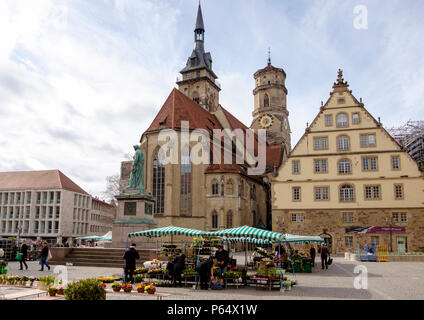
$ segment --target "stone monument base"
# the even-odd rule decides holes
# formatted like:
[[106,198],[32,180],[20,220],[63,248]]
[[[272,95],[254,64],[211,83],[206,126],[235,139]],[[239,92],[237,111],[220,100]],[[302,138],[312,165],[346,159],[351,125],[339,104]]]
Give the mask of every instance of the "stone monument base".
[[[117,248],[125,248],[127,245],[127,235],[130,233],[156,228],[157,226],[153,219],[154,201],[151,195],[136,194],[138,190],[126,190],[126,192],[116,197],[118,201],[118,206],[117,217],[113,225],[112,232],[112,247]],[[152,239],[145,237],[130,238],[128,245],[135,243],[139,249],[156,249],[157,245],[156,239]]]

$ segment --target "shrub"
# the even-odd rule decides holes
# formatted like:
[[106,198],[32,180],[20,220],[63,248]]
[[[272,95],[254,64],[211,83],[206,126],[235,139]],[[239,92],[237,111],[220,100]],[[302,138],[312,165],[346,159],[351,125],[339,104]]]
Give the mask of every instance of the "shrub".
[[98,300],[106,300],[106,293],[105,289],[98,280],[94,279],[87,279],[73,282],[67,285],[69,286],[64,291],[66,300],[74,301],[75,300],[85,300],[89,301]]

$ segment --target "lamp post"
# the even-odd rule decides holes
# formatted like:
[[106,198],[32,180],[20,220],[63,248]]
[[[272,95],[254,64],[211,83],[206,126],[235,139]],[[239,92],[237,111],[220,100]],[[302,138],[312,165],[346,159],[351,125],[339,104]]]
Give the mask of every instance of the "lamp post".
[[[390,230],[390,250],[391,254],[393,252],[392,249],[392,225],[393,221],[392,217],[388,218],[390,217],[386,217],[386,225],[389,224]],[[390,221],[390,225],[389,223]]]

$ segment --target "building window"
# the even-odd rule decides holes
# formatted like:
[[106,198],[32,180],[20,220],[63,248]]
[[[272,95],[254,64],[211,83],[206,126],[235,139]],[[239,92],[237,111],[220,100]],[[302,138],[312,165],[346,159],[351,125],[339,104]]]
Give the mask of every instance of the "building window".
[[317,137],[319,138],[314,138],[314,150],[324,150],[328,148],[328,138],[326,137]]
[[345,151],[350,149],[349,137],[347,136],[341,136],[339,137],[338,138],[338,150]]
[[217,180],[215,178],[212,182],[212,195],[216,195],[215,196],[219,195],[219,184]]
[[398,156],[392,156],[391,158],[392,166],[392,170],[400,170],[400,157]]
[[341,159],[338,163],[338,173],[341,174],[351,174],[351,163],[349,159]]
[[298,214],[291,214],[291,222],[295,222],[302,223],[304,222],[304,215],[300,213],[296,213]]
[[200,71],[197,71],[196,73],[196,77],[199,78],[200,78]]
[[292,170],[293,174],[299,174],[300,172],[300,160],[293,160],[292,163]]
[[354,200],[354,189],[352,185],[342,185],[340,188],[340,201],[343,202],[353,202]]
[[403,199],[404,197],[403,185],[401,184],[395,184],[394,187],[394,193],[395,199],[400,200],[398,199]]
[[226,183],[226,185],[225,194],[229,195],[233,195],[234,193],[234,184],[232,179],[229,179]]
[[401,213],[400,216],[400,221],[404,223],[408,222],[408,214],[406,213]]
[[347,127],[348,125],[348,116],[346,114],[342,113],[342,114],[337,115],[337,127]]
[[353,236],[345,236],[345,244],[346,248],[353,248]]
[[315,159],[314,162],[314,172],[317,173],[327,173],[327,159]]
[[329,187],[315,187],[315,200],[318,201],[322,201],[329,200]]
[[160,149],[154,154],[153,167],[153,196],[156,201],[155,210],[155,214],[160,215],[164,215],[164,208],[165,186],[165,167],[162,161],[162,154],[159,154],[161,149]]
[[241,197],[244,197],[245,193],[245,184],[243,179],[241,179],[240,184],[240,190],[239,192]]
[[269,106],[269,98],[268,94],[265,94],[264,97],[264,108],[270,107]]
[[339,98],[337,101],[338,104],[345,104],[345,99],[343,98]]
[[332,115],[326,115],[325,118],[325,125],[328,127],[333,125],[332,119],[333,119]]
[[377,157],[366,157],[362,158],[362,167],[363,171],[377,171],[378,167],[377,166]]
[[185,146],[182,151],[181,157],[180,174],[180,214],[186,216],[190,216],[192,213],[192,168],[190,158],[190,151],[188,146]]
[[301,187],[293,187],[293,201],[300,201],[301,199]]
[[359,113],[353,113],[352,116],[352,123],[355,124],[359,124],[360,122],[360,120]]
[[342,215],[342,219],[343,223],[354,223],[354,213],[352,212],[343,212]]
[[365,186],[365,199],[368,200],[376,200],[381,199],[381,195],[380,186],[374,185],[376,186]]
[[226,228],[232,228],[233,224],[233,215],[232,211],[230,211],[227,213],[226,220]]
[[360,136],[361,143],[361,147],[372,147],[376,146],[376,138],[375,134],[365,134]]
[[218,215],[216,211],[213,211],[212,216],[212,229],[218,229]]

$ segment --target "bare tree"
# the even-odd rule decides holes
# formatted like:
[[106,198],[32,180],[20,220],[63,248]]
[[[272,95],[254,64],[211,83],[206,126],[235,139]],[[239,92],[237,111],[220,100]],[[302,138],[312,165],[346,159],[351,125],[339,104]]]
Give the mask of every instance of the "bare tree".
[[116,200],[114,196],[119,195],[119,194],[122,188],[120,184],[120,175],[118,174],[114,174],[114,175],[106,177],[106,190],[103,192],[104,196],[108,199],[108,201],[112,200]]

